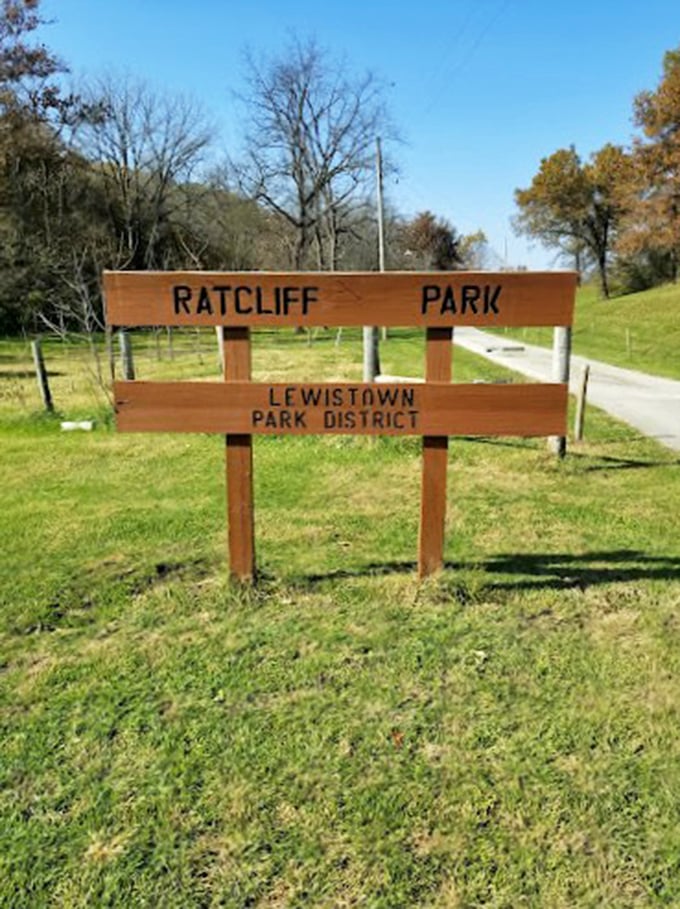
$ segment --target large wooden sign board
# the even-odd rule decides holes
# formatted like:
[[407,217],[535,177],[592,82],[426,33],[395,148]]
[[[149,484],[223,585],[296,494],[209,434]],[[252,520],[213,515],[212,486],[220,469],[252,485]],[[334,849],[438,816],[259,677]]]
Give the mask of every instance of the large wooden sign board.
[[[418,569],[422,577],[440,568],[443,561],[448,436],[453,435],[562,435],[566,433],[567,384],[482,385],[451,384],[451,346],[453,326],[571,326],[577,275],[571,272],[530,273],[446,272],[407,273],[104,272],[107,325],[116,326],[223,326],[224,382],[116,382],[114,388],[117,428],[123,431],[215,432],[226,436],[230,572],[239,579],[252,579],[255,569],[252,434],[315,433],[418,435],[423,436],[423,465]],[[373,384],[351,383],[252,383],[250,329],[260,327],[356,326],[365,324],[425,328],[427,340],[424,383]]]

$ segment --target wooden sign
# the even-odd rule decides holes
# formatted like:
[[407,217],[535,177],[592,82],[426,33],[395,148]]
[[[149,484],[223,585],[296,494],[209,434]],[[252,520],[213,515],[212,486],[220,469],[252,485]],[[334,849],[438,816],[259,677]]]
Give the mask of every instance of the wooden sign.
[[127,326],[178,326],[185,325],[262,327],[309,326],[350,326],[371,325],[413,327],[469,325],[486,327],[571,325],[577,275],[571,272],[527,273],[456,272],[282,273],[250,272],[223,273],[209,272],[104,272],[107,324]]
[[[117,428],[124,431],[214,432],[226,435],[226,449],[230,571],[238,580],[252,579],[255,569],[252,434],[350,434],[423,435],[423,458],[418,572],[424,577],[443,565],[448,437],[452,435],[560,435],[566,433],[567,384],[451,384],[452,327],[456,325],[504,326],[571,326],[576,284],[576,273],[535,273],[439,272],[417,273],[105,272],[104,279],[107,324],[129,326],[222,325],[225,382],[116,382],[114,388]],[[250,328],[280,326],[350,326],[367,324],[426,328],[425,383],[252,383]]]
[[118,430],[126,431],[153,431],[258,434],[329,434],[400,435],[548,435],[564,433],[567,396],[566,386],[561,384],[533,384],[503,385],[430,383],[426,384],[265,384],[246,382],[213,383],[201,382],[115,382],[114,391]]

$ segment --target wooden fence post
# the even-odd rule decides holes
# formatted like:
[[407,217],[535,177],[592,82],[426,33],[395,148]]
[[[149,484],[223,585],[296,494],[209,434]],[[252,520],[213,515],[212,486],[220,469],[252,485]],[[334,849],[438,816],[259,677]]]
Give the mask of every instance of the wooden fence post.
[[581,441],[583,436],[585,413],[586,399],[590,368],[589,364],[585,364],[578,390],[577,397],[574,430],[574,437],[576,441]]
[[[448,445],[448,436],[424,436],[423,441],[418,571],[421,578],[442,569],[443,564],[443,554],[445,530]],[[452,343],[452,328],[428,328],[426,335],[426,382],[451,382]]]
[[54,412],[54,407],[49,384],[47,372],[45,366],[41,347],[41,343],[39,339],[35,339],[31,344],[33,359],[35,367],[37,380],[42,400],[46,411],[50,412]]
[[120,329],[119,334],[119,339],[121,355],[121,365],[124,379],[130,381],[135,381],[135,374],[132,350],[130,338],[125,329]]
[[[570,371],[571,343],[571,327],[559,326],[554,328],[553,341],[553,382],[568,384]],[[566,453],[566,436],[550,436],[548,445],[551,451],[559,458],[563,458]]]

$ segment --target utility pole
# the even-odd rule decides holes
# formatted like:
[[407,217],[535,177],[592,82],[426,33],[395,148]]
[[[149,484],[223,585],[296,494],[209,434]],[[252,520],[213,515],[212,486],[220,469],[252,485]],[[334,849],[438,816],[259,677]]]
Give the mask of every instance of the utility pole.
[[[373,382],[380,372],[378,327],[363,326],[363,382]],[[385,270],[384,251],[383,211],[382,196],[382,163],[380,138],[376,137],[377,198],[378,202],[378,238],[379,268],[381,272]]]
[[[381,153],[381,141],[379,137],[376,138],[376,181],[377,203],[378,239],[378,250],[379,272],[385,272],[385,249],[384,226],[383,182],[382,156]],[[387,340],[387,327],[382,327],[382,341]]]
[[384,273],[385,269],[384,219],[383,190],[383,176],[381,146],[381,141],[379,137],[376,140],[376,173],[377,195],[378,238],[379,271]]

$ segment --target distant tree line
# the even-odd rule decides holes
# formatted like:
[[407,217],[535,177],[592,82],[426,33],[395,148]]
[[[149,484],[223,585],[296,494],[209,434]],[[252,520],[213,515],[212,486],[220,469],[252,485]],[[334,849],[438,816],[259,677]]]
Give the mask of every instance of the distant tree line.
[[633,101],[633,119],[638,131],[629,148],[608,144],[583,161],[574,147],[558,150],[541,161],[539,169],[528,188],[516,190],[515,198],[519,211],[514,223],[517,231],[539,240],[572,261],[578,270],[594,269],[598,276],[603,296],[608,298],[613,287],[624,292],[644,289],[666,281],[677,282],[680,263],[680,52],[680,48],[665,53],[661,78],[656,89],[639,93]]
[[[299,270],[372,269],[377,267],[377,224],[373,198],[375,137],[396,135],[383,102],[381,84],[371,73],[357,77],[312,42],[294,41],[277,57],[262,61],[251,57],[247,63],[248,85],[244,101],[245,147],[218,167],[210,122],[193,101],[156,90],[129,76],[103,75],[67,94],[61,84],[67,65],[36,40],[35,31],[43,25],[38,0],[0,0],[0,334],[39,330],[95,332],[104,326],[100,282],[102,269],[290,269]],[[428,211],[408,220],[391,211],[387,218],[388,268],[450,268],[482,266],[487,249],[482,232],[463,238],[448,221]]]

